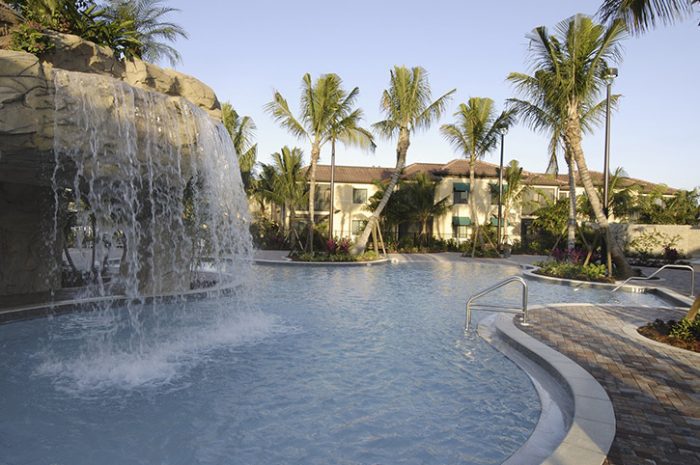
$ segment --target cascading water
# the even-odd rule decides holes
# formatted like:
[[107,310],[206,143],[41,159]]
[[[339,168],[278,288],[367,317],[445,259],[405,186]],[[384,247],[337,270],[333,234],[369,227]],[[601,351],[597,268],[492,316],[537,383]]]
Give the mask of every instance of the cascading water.
[[[88,257],[86,269],[78,270],[86,281],[84,296],[122,295],[127,302],[119,306],[105,304],[96,310],[60,323],[71,327],[56,331],[40,370],[67,387],[135,386],[168,380],[177,375],[180,367],[197,361],[203,351],[226,344],[238,344],[268,334],[275,326],[273,319],[249,309],[246,284],[252,262],[252,243],[248,229],[248,208],[233,144],[225,128],[189,101],[135,88],[119,81],[96,75],[55,70],[54,74],[55,96],[54,147],[55,159],[53,186],[56,194],[55,239],[68,240],[71,233],[75,236],[72,250]],[[193,289],[209,291],[210,299],[195,311],[182,299],[145,299],[150,296],[180,295]],[[61,358],[56,357],[51,345],[62,345]]]
[[[93,284],[89,291],[96,294],[119,293],[131,298],[185,291],[202,278],[203,268],[216,274],[213,280],[220,285],[237,285],[236,279],[247,274],[242,268],[251,263],[252,246],[248,229],[248,208],[231,139],[222,125],[216,123],[205,112],[184,99],[174,99],[158,93],[137,89],[119,81],[96,75],[56,70],[54,74],[55,99],[54,150],[55,155],[54,188],[58,195],[63,194],[72,209],[77,249],[85,249],[84,232],[92,234],[90,268]],[[118,270],[110,270],[112,251],[121,249]]]

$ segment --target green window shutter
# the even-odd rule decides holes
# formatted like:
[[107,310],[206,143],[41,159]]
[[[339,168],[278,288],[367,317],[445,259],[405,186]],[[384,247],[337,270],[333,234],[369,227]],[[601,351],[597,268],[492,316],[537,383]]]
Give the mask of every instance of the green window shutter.
[[453,226],[469,226],[471,225],[471,221],[470,217],[461,217],[453,216],[452,218],[452,222]]
[[453,182],[453,191],[458,192],[470,192],[470,184],[468,183],[455,182],[454,184]]

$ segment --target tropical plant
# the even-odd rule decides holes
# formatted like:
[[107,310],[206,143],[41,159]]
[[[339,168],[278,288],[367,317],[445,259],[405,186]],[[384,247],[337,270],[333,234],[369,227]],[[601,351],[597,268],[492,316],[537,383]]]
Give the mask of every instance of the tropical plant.
[[143,44],[140,40],[134,28],[134,22],[129,20],[118,20],[107,17],[105,9],[99,8],[93,0],[24,0],[12,2],[13,7],[20,12],[26,21],[25,25],[18,28],[12,32],[13,48],[28,51],[32,53],[42,53],[48,51],[52,48],[49,37],[44,35],[44,30],[48,30],[76,35],[100,45],[106,46],[112,49],[118,59],[139,56]]
[[175,7],[163,6],[164,0],[108,0],[105,16],[115,23],[127,23],[131,24],[141,45],[138,56],[143,59],[150,62],[155,62],[166,58],[173,67],[182,60],[178,50],[164,42],[172,42],[180,38],[188,38],[186,31],[179,25],[164,19],[171,13],[181,11]]
[[264,200],[282,206],[281,221],[285,237],[289,239],[291,231],[291,226],[294,222],[296,209],[302,207],[306,199],[307,191],[302,167],[303,163],[303,153],[301,149],[284,146],[280,151],[272,154],[273,164],[262,164],[261,178],[257,186],[256,194]]
[[[547,173],[557,175],[559,171],[558,162],[559,153],[563,152],[565,161],[567,165],[569,190],[569,213],[567,227],[567,248],[571,251],[575,247],[577,220],[576,179],[575,162],[570,151],[566,150],[563,133],[565,128],[566,114],[559,104],[558,99],[550,99],[542,98],[535,102],[511,97],[508,102],[510,108],[527,123],[532,130],[539,132],[548,132],[550,139],[548,151],[549,155],[549,161]],[[591,106],[586,102],[582,102],[580,106],[580,115],[581,127],[584,133],[592,133],[594,128],[601,123],[605,114],[607,101],[605,99]],[[547,96],[546,88],[549,84],[548,75],[544,73],[537,73],[533,76],[522,73],[510,73],[508,79],[520,88],[527,87],[536,90],[542,96]],[[610,102],[611,107],[615,108],[621,95],[611,95]]]
[[418,130],[429,128],[433,121],[437,120],[443,113],[451,95],[455,89],[444,94],[432,102],[431,91],[426,71],[421,67],[414,67],[410,69],[403,66],[395,66],[390,72],[390,87],[382,92],[381,107],[387,119],[374,123],[373,127],[379,134],[388,139],[397,137],[396,160],[396,166],[381,200],[373,211],[363,232],[356,242],[352,250],[352,254],[361,254],[365,249],[372,230],[377,224],[380,216],[390,199],[398,182],[406,163],[407,152],[410,145],[410,135]]
[[[394,191],[380,214],[380,220],[384,237],[389,241],[397,239],[397,227],[408,219],[408,212],[410,205],[403,201],[401,192],[403,187],[404,181],[400,178],[398,182],[394,187]],[[383,181],[373,181],[377,190],[369,199],[366,207],[369,212],[375,211],[382,200],[391,180],[385,180]]]
[[517,90],[526,96],[528,101],[541,108],[551,108],[562,120],[562,135],[566,151],[576,162],[580,179],[588,196],[598,224],[605,238],[608,249],[620,276],[630,276],[631,271],[620,246],[613,238],[602,204],[591,179],[582,146],[584,127],[581,115],[599,99],[610,63],[619,61],[621,54],[621,41],[625,34],[625,25],[617,19],[608,27],[594,23],[591,18],[579,14],[558,24],[554,35],[550,36],[546,27],[538,27],[529,35],[531,55],[534,65],[534,76],[514,75],[509,76],[516,86]]
[[472,220],[475,225],[473,236],[472,258],[474,257],[479,234],[479,224],[475,190],[475,174],[476,162],[497,146],[500,134],[511,126],[514,120],[514,112],[510,110],[503,111],[497,116],[494,107],[494,101],[489,98],[471,97],[466,104],[460,104],[458,111],[453,115],[458,119],[455,123],[442,125],[441,130],[444,137],[452,146],[469,160],[469,170],[470,188],[469,201]]
[[692,13],[694,4],[700,4],[700,0],[604,0],[598,12],[604,22],[620,19],[624,21],[630,31],[638,34],[646,31],[660,23],[665,24],[671,24],[689,17]]
[[[635,185],[630,185],[624,186],[622,182],[627,176],[623,168],[619,167],[615,169],[609,180],[609,197],[607,206],[610,212],[618,220],[627,218],[637,210],[635,204],[638,197],[637,188]],[[579,209],[581,213],[587,216],[594,221],[595,215],[592,209],[587,195],[583,195],[580,199]],[[599,197],[603,200],[603,186],[596,188]]]
[[313,252],[313,234],[315,222],[314,210],[316,170],[322,146],[329,141],[340,141],[347,145],[358,145],[362,147],[370,147],[374,144],[368,131],[358,125],[362,117],[361,109],[353,109],[359,90],[356,86],[348,93],[342,87],[342,81],[337,74],[322,74],[313,84],[310,74],[306,73],[302,80],[301,110],[299,119],[295,118],[285,98],[278,91],[274,92],[272,101],[265,105],[265,110],[283,127],[298,138],[305,139],[311,143],[311,159],[307,174],[309,185],[308,211],[309,215],[307,248]]
[[255,123],[250,116],[240,116],[229,102],[225,102],[221,107],[222,113],[222,122],[232,139],[234,147],[236,151],[242,179],[246,193],[251,194],[254,177],[253,172],[257,159],[257,143],[253,143],[256,127]]
[[698,190],[686,191],[678,191],[671,197],[664,195],[666,190],[663,186],[657,186],[652,192],[645,194],[641,194],[636,197],[636,205],[634,209],[638,222],[645,224],[675,224],[696,225],[700,219],[700,208],[698,204],[700,197]]
[[505,167],[504,174],[504,181],[505,185],[502,194],[503,216],[502,222],[504,223],[502,242],[507,244],[508,240],[508,227],[509,221],[516,206],[522,203],[524,195],[532,189],[532,187],[524,183],[523,173],[523,169],[519,164],[517,160],[511,160],[509,164]]
[[420,224],[420,230],[419,241],[422,245],[427,238],[428,231],[427,226],[429,221],[433,218],[444,215],[448,210],[450,205],[448,196],[436,201],[437,188],[440,182],[439,180],[434,180],[426,173],[418,173],[414,179],[404,182],[401,187],[395,194],[406,208],[405,212],[407,218]]

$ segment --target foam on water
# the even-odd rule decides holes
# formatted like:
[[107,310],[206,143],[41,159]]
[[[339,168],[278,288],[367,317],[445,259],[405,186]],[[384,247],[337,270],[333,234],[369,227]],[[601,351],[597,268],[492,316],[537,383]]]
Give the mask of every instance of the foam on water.
[[[35,371],[35,376],[50,377],[57,389],[72,394],[82,394],[110,389],[125,390],[163,386],[172,383],[187,374],[191,368],[207,361],[208,353],[215,350],[233,350],[243,345],[256,343],[271,336],[289,331],[277,318],[259,311],[244,311],[231,314],[228,318],[212,322],[193,321],[186,326],[178,325],[165,330],[161,327],[145,330],[150,343],[136,351],[127,346],[112,344],[100,347],[93,351],[86,351],[84,341],[79,340],[76,346],[73,336],[60,340],[54,339],[50,347],[37,356],[44,361],[39,363]],[[89,331],[94,329],[95,321],[84,317],[77,321],[68,321],[65,326],[77,326]]]

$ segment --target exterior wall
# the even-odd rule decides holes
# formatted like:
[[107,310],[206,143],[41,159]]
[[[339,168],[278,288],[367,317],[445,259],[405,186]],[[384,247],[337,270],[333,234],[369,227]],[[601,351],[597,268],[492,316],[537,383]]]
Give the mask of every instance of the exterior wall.
[[[355,220],[363,221],[368,219],[371,215],[366,202],[359,204],[353,203],[353,189],[367,189],[367,201],[379,190],[374,184],[354,183],[341,183],[335,182],[334,204],[336,212],[334,216],[333,235],[339,238],[348,237],[354,240],[359,236],[352,233],[352,221]],[[322,212],[327,215],[330,212]],[[329,185],[329,183],[320,183],[322,184]]]
[[[670,237],[677,236],[681,236],[675,248],[680,252],[695,257],[700,257],[700,226],[680,225],[655,225],[635,224],[613,223],[611,229],[618,240],[620,244],[628,244],[637,237],[646,232],[651,232],[656,231]],[[653,253],[663,253],[662,247],[658,247]]]

